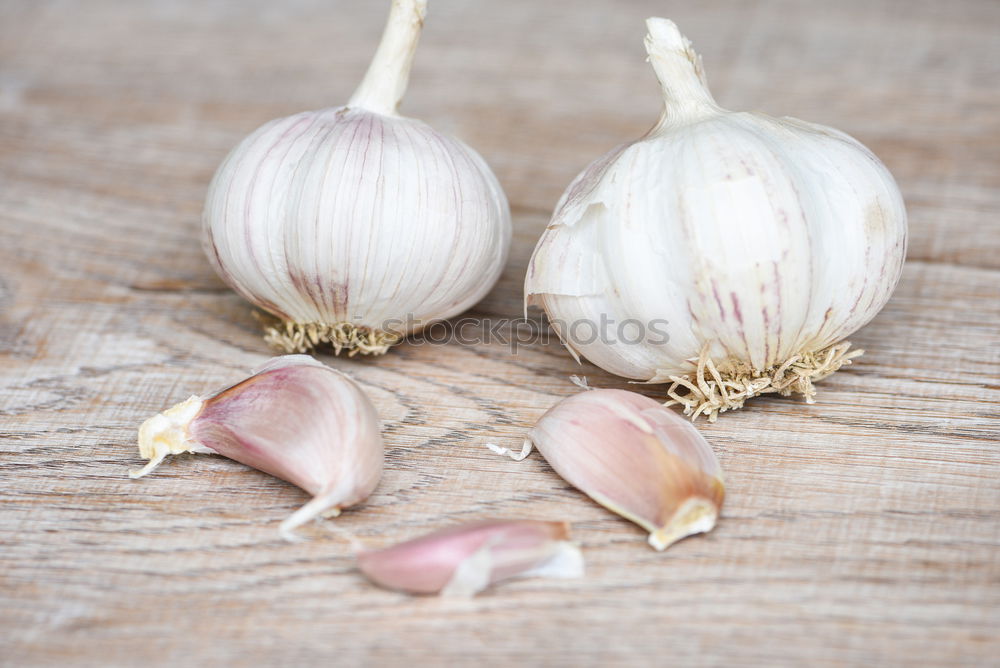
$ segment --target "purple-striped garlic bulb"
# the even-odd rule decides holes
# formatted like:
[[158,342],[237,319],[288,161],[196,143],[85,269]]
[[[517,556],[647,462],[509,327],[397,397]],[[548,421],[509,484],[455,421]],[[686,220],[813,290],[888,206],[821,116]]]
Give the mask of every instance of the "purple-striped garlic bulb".
[[633,392],[610,389],[594,389],[570,396],[549,409],[530,431],[519,454],[490,444],[489,449],[517,460],[525,459],[534,445],[560,476],[601,505],[649,531],[649,544],[659,551],[687,536],[709,531],[714,527],[725,496],[721,467],[711,447],[691,423],[654,400]]
[[570,352],[616,375],[651,383],[670,383],[666,394],[694,418],[741,407],[747,399],[765,393],[800,394],[810,403],[815,395],[814,383],[833,373],[858,354],[845,339],[873,318],[886,304],[900,276],[906,248],[906,215],[900,191],[886,167],[860,142],[835,129],[790,118],[721,109],[708,91],[700,59],[672,21],[653,17],[647,21],[646,50],[662,89],[664,105],[660,120],[645,136],[617,147],[588,166],[566,190],[532,256],[525,283],[526,301],[543,307]]
[[130,473],[131,478],[142,477],[158,466],[166,456],[190,452],[222,455],[294,484],[314,497],[285,520],[279,530],[288,538],[293,529],[319,516],[337,516],[342,509],[360,503],[372,493],[382,476],[384,454],[379,417],[369,398],[351,378],[303,354],[272,358],[249,377],[229,387],[205,396],[194,396],[147,420],[139,427],[139,454],[149,462],[141,469]]
[[440,594],[444,596],[469,597],[500,581],[515,577],[529,577],[533,576],[567,578],[582,577],[584,568],[582,555],[577,545],[570,540],[568,524],[561,522],[527,520],[491,520],[450,527],[379,550],[361,550],[357,555],[358,567],[370,580],[385,588],[416,594]]
[[347,105],[297,114],[267,123],[245,138],[221,164],[210,186],[203,215],[203,247],[218,274],[242,296],[280,321],[266,329],[265,340],[283,352],[305,352],[319,345],[330,345],[335,352],[381,354],[404,336],[433,322],[461,313],[483,298],[500,276],[510,245],[511,225],[508,204],[499,183],[480,155],[462,142],[398,113],[424,19],[426,0],[393,0],[387,27],[367,74]]

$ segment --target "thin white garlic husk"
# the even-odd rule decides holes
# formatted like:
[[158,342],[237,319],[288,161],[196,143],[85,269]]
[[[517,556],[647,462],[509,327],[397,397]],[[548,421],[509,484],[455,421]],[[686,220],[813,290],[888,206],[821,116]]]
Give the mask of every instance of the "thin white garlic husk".
[[498,279],[510,248],[511,224],[508,204],[499,183],[482,158],[469,146],[418,121],[398,114],[423,21],[427,0],[393,0],[386,31],[364,80],[346,106],[301,113],[267,123],[243,140],[221,164],[210,186],[203,217],[204,249],[219,275],[243,297],[281,321],[267,330],[266,340],[285,352],[304,352],[323,343],[353,353],[381,353],[404,336],[432,322],[464,312],[486,295]]
[[142,477],[157,467],[167,456],[185,453],[219,454],[292,483],[313,495],[313,499],[286,519],[279,529],[288,539],[294,529],[315,518],[339,515],[341,509],[360,503],[372,493],[382,476],[384,452],[377,411],[363,390],[347,376],[305,355],[290,355],[273,358],[241,382],[206,396],[194,396],[144,422],[139,431],[139,454],[148,461],[144,468],[129,473],[132,478]]
[[724,110],[716,104],[706,85],[699,58],[671,21],[654,18],[647,20],[646,49],[663,91],[664,110],[658,124],[639,140],[618,147],[590,165],[566,190],[533,254],[525,282],[526,303],[543,307],[569,351],[616,375],[651,383],[670,383],[671,403],[683,404],[688,415],[716,417],[719,412],[741,407],[746,399],[765,392],[800,393],[812,402],[813,384],[856,356],[844,339],[872,319],[887,302],[900,275],[906,247],[906,215],[900,191],[886,167],[859,142],[837,130],[791,118]]

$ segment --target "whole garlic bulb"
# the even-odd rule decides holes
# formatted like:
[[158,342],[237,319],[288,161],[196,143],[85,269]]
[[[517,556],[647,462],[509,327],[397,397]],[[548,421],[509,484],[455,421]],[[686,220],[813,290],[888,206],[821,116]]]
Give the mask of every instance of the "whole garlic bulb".
[[461,141],[440,133],[420,121],[396,113],[405,89],[424,17],[427,0],[394,0],[382,41],[362,83],[346,106],[302,113],[269,122],[244,139],[223,162],[211,183],[203,216],[204,248],[219,275],[247,300],[281,320],[265,334],[271,344],[287,352],[302,352],[326,342],[338,352],[382,353],[402,337],[430,322],[456,315],[479,301],[493,287],[505,263],[511,236],[510,213],[502,189],[483,159]]
[[886,303],[901,273],[906,244],[906,216],[902,197],[889,171],[867,148],[840,131],[794,119],[720,109],[707,89],[699,58],[671,20],[650,18],[645,45],[663,92],[664,110],[658,123],[641,139],[618,147],[591,164],[567,189],[534,252],[525,281],[526,301],[543,307],[570,351],[617,375],[651,383],[672,383],[668,395],[695,417],[741,407],[746,399],[765,392],[800,393],[812,402],[813,382],[830,374],[861,351],[849,352],[845,338],[869,321]]

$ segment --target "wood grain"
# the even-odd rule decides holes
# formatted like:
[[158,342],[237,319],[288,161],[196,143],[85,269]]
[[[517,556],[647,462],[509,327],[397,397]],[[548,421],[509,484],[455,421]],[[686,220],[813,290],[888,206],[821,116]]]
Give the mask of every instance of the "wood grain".
[[657,114],[657,89],[642,54],[643,18],[654,13],[675,18],[701,51],[720,103],[825,122],[857,136],[883,158],[902,186],[911,218],[911,244],[903,279],[887,308],[853,339],[869,354],[820,386],[819,404],[770,397],[701,427],[720,455],[728,480],[727,506],[717,530],[658,554],[644,546],[642,531],[598,507],[560,481],[539,458],[513,463],[486,452],[484,442],[514,443],[545,407],[576,390],[566,376],[582,372],[597,386],[626,387],[588,364],[579,368],[559,345],[419,345],[413,341],[376,360],[321,359],[358,377],[385,420],[388,461],[384,480],[367,505],[334,521],[373,546],[464,519],[507,516],[571,520],[589,563],[586,580],[517,580],[469,602],[407,597],[373,588],[354,571],[348,546],[326,523],[297,545],[278,539],[276,524],[305,499],[298,489],[219,457],[179,456],[139,482],[125,476],[137,462],[134,432],[140,421],[174,402],[233,380],[268,356],[247,306],[214,276],[199,250],[198,219],[208,179],[226,150],[268,118],[344,102],[363,71],[382,27],[383,2],[208,2],[8,0],[0,5],[0,612],[0,663],[7,665],[167,665],[216,662],[271,665],[656,665],[984,665],[1000,654],[1000,223],[1000,5],[990,0],[613,2],[433,0],[404,111],[460,137],[481,151],[507,189],[515,216],[516,241],[505,277],[474,314],[491,318],[518,316],[526,259],[560,191],[588,160],[647,129]]

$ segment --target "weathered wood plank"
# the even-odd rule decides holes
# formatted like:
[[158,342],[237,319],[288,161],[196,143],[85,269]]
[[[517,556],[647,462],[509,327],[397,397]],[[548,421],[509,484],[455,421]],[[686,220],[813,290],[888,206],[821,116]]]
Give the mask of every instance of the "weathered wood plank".
[[[313,540],[289,545],[277,537],[276,524],[305,499],[302,491],[220,457],[179,456],[145,480],[127,480],[138,422],[171,403],[234,379],[268,356],[247,306],[215,277],[201,255],[197,233],[202,198],[212,170],[234,141],[267,118],[344,101],[368,60],[383,19],[383,3],[299,1],[289,3],[23,2],[0,5],[0,624],[0,658],[11,665],[175,663],[188,660],[357,665],[440,662],[581,664],[674,662],[722,665],[833,664],[983,664],[1000,651],[1000,449],[1000,170],[1000,7],[991,2],[724,3],[514,1],[497,4],[434,0],[405,110],[469,141],[494,165],[515,209],[516,241],[505,277],[473,315],[493,319],[520,315],[520,285],[530,251],[556,199],[573,174],[604,150],[645,130],[657,113],[656,87],[642,60],[642,18],[655,12],[675,18],[701,49],[720,103],[829,122],[869,143],[897,175],[912,215],[910,260],[890,305],[853,340],[869,354],[821,385],[817,405],[770,397],[701,428],[718,450],[728,479],[727,506],[717,531],[657,554],[644,546],[642,532],[569,489],[537,456],[516,464],[488,453],[485,442],[514,443],[548,405],[577,390],[566,378],[580,372],[598,386],[628,386],[588,365],[578,366],[558,344],[460,346],[407,343],[379,360],[321,359],[356,376],[373,397],[385,422],[388,457],[385,479],[367,505],[310,530]],[[589,562],[586,580],[518,580],[469,602],[414,599],[373,588],[360,578],[334,525],[374,545],[463,519],[498,516],[571,520]]]

